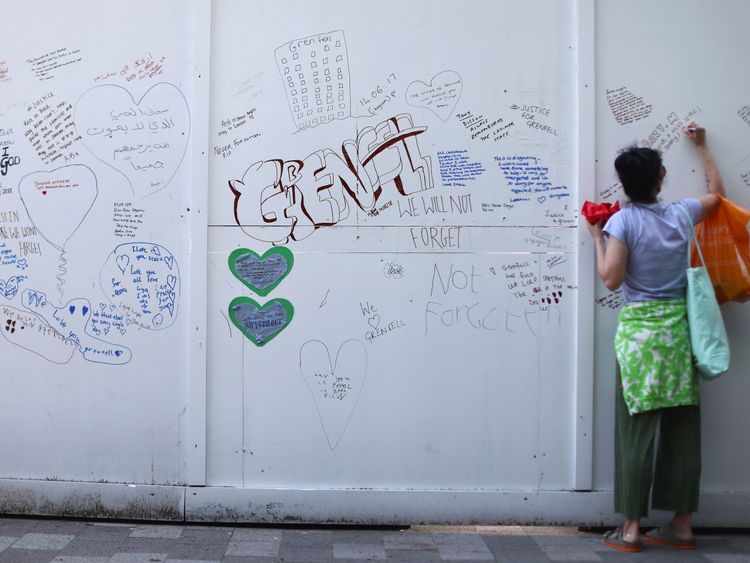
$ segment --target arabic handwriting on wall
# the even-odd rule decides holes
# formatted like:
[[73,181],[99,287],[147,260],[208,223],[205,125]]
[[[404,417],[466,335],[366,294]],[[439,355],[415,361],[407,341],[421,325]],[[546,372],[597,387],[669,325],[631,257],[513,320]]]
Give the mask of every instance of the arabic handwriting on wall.
[[[372,210],[389,185],[402,196],[433,188],[431,158],[420,153],[417,137],[426,131],[427,127],[415,127],[410,115],[402,114],[361,130],[356,140],[347,140],[342,143],[341,155],[329,149],[318,150],[303,160],[267,160],[254,163],[247,170],[241,180],[229,180],[229,186],[234,196],[234,215],[236,221],[248,235],[262,241],[278,243],[304,239],[321,227],[335,225],[349,216],[349,198],[363,211]],[[273,229],[263,229],[267,226],[277,227]]]
[[97,75],[93,81],[97,82],[112,78],[123,78],[128,82],[135,80],[149,79],[163,74],[166,57],[162,56],[157,60],[149,51],[145,55],[134,59],[129,63],[125,64],[117,70],[107,72]]
[[137,199],[156,193],[167,186],[176,173],[186,153],[190,129],[190,116],[187,102],[181,91],[171,83],[158,83],[147,90],[137,101],[129,91],[117,85],[100,85],[89,90],[80,97],[75,107],[75,123],[85,145],[97,159],[119,171],[127,178]]

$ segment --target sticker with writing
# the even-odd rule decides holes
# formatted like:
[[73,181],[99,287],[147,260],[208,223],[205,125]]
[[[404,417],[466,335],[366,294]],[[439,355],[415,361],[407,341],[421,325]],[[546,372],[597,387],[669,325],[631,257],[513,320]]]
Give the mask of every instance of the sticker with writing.
[[249,340],[259,347],[266,345],[283,331],[290,324],[294,314],[293,306],[287,299],[275,298],[262,305],[248,297],[237,297],[229,303],[229,316],[232,321]]
[[235,277],[256,294],[264,296],[271,292],[291,271],[294,260],[292,252],[284,247],[273,247],[261,255],[251,250],[244,248],[237,249],[231,253],[228,259],[228,265]]

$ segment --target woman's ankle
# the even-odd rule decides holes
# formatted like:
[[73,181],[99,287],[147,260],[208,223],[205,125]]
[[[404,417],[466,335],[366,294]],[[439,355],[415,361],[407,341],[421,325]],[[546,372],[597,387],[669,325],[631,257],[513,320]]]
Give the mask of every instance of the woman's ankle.
[[692,520],[692,513],[676,513],[670,523],[670,525],[678,538],[685,540],[693,539]]
[[640,521],[637,519],[626,519],[622,527],[623,531],[623,540],[631,542],[635,542],[639,541],[640,533]]

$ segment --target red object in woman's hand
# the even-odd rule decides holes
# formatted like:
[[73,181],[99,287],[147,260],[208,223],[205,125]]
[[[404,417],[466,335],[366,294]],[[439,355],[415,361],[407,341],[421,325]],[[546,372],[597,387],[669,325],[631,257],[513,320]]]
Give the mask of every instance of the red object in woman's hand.
[[613,205],[607,202],[599,204],[589,201],[585,201],[581,213],[591,225],[603,220],[606,222],[609,218],[620,210],[620,205],[618,200]]

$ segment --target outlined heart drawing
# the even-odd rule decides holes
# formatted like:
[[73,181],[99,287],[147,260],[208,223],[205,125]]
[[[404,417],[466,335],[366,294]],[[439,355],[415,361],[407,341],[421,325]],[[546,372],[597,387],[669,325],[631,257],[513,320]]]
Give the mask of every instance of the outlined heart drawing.
[[300,349],[299,358],[299,368],[305,382],[313,398],[325,436],[332,451],[336,448],[346,429],[358,403],[367,374],[367,351],[364,344],[360,340],[350,339],[341,344],[332,364],[328,348],[323,342],[316,340],[305,342]]
[[406,102],[413,107],[423,107],[429,109],[439,117],[443,122],[447,121],[452,114],[459,100],[462,90],[462,78],[457,72],[450,70],[445,70],[434,76],[428,85],[418,80],[411,83],[408,87],[405,94]]
[[284,330],[291,323],[294,313],[294,308],[288,300],[281,298],[275,298],[261,305],[251,298],[242,296],[234,298],[229,305],[229,316],[234,325],[252,342],[257,346],[261,347],[267,344]]
[[28,277],[24,276],[11,276],[7,281],[4,279],[0,279],[0,296],[2,296],[6,299],[11,300],[15,297],[18,292],[19,284]]
[[30,173],[24,176],[19,183],[19,194],[30,220],[44,238],[57,249],[63,252],[66,244],[73,236],[89,214],[98,196],[98,184],[96,176],[90,168],[84,165],[74,164],[65,166],[49,171],[39,171]]
[[264,296],[271,292],[291,271],[294,261],[293,253],[285,247],[273,247],[261,255],[247,248],[236,249],[228,256],[228,265],[234,276],[252,291],[259,295]]
[[137,199],[141,199],[166,187],[175,175],[186,153],[190,131],[190,115],[187,101],[181,91],[174,84],[163,82],[150,87],[138,100],[125,88],[111,84],[96,86],[85,92],[76,102],[74,122],[84,144],[97,159],[119,171],[126,177]]

